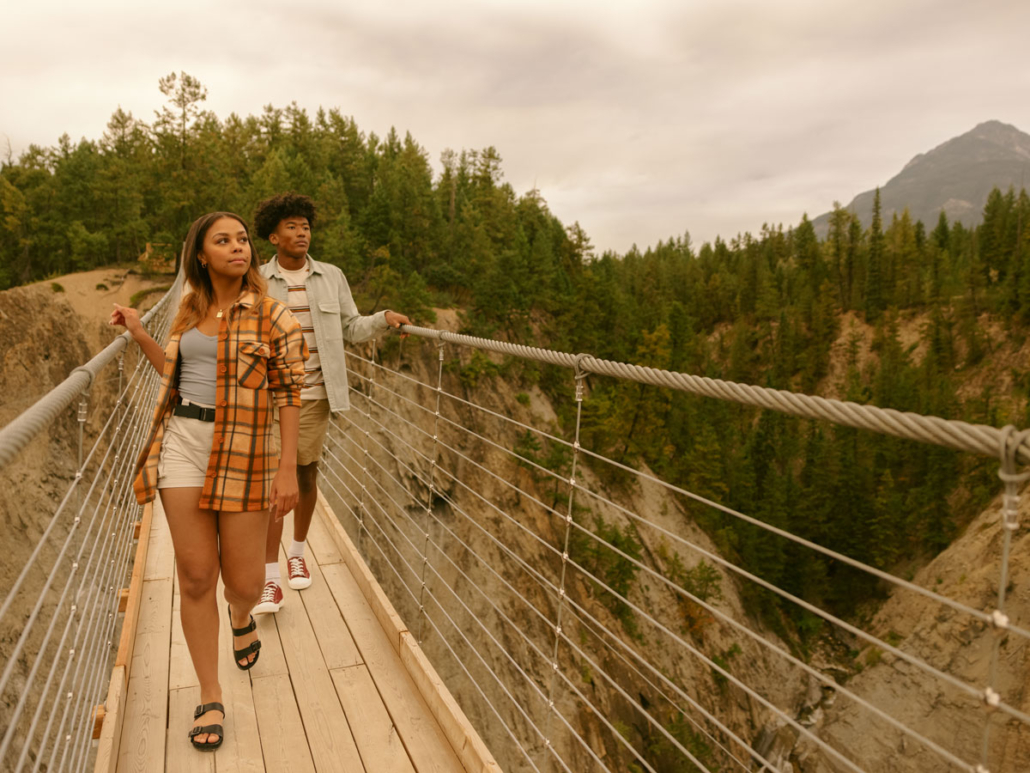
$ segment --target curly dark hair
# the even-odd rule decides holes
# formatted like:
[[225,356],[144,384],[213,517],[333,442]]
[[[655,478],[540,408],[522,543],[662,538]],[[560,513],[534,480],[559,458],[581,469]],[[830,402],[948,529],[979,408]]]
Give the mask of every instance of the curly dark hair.
[[290,217],[305,217],[313,229],[316,218],[316,209],[313,200],[308,196],[291,192],[287,192],[267,199],[259,203],[255,211],[254,218],[255,231],[258,237],[267,240],[276,229],[281,221]]

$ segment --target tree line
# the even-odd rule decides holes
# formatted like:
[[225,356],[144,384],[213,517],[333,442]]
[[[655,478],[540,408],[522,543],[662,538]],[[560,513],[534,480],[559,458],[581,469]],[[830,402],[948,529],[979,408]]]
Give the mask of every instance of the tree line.
[[[596,254],[584,229],[554,217],[539,190],[518,194],[504,179],[497,149],[445,151],[435,174],[427,153],[410,134],[364,132],[339,110],[265,107],[257,116],[219,118],[203,108],[207,89],[184,72],[160,80],[168,104],[149,123],[117,108],[100,139],[74,142],[65,134],[53,147],[34,146],[0,165],[0,289],[61,274],[135,260],[151,242],[176,253],[190,222],[202,212],[227,208],[248,218],[259,200],[286,189],[311,194],[320,208],[313,254],[344,269],[368,311],[389,305],[426,320],[433,305],[463,308],[468,332],[763,386],[835,394],[853,401],[974,421],[1027,423],[1028,372],[1013,372],[1017,396],[992,395],[988,387],[963,401],[957,389],[999,343],[986,336],[982,323],[987,317],[1018,337],[1030,320],[1030,202],[1025,191],[992,191],[981,224],[970,229],[941,215],[931,229],[902,211],[885,220],[877,193],[870,227],[836,204],[824,239],[805,216],[792,227],[774,226],[695,247],[687,234],[628,252]],[[643,386],[592,378],[582,426],[585,445],[626,464],[643,461],[670,482],[884,569],[933,554],[948,544],[971,513],[997,490],[990,464],[944,450]],[[798,596],[848,610],[881,591],[874,582],[838,564],[690,500],[685,505],[728,555]],[[566,372],[521,362],[507,375],[542,387],[571,411],[571,384]],[[866,357],[858,334],[847,340],[843,373],[831,381],[831,349],[846,322],[873,330],[873,357]],[[915,313],[924,318],[919,359],[902,339],[901,324]],[[789,609],[802,631],[812,621]]]

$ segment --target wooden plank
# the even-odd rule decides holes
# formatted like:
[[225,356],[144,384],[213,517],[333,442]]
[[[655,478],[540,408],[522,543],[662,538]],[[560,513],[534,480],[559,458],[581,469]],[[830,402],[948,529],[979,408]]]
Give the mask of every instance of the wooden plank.
[[470,773],[499,773],[500,768],[478,734],[464,716],[463,712],[410,632],[405,632],[402,639],[401,659],[408,674],[412,678],[426,702],[434,718],[452,746],[457,752],[464,769]]
[[164,510],[158,497],[153,504],[153,517],[149,539],[150,545],[148,552],[145,573],[145,580],[172,579],[174,572],[174,554],[172,541]]
[[188,687],[199,686],[199,684],[182,628],[181,619],[181,596],[174,591],[172,606],[170,657],[169,689],[173,691]]
[[283,648],[314,763],[318,771],[360,771],[364,769],[349,726],[323,658],[310,621],[303,604],[294,598],[275,615]]
[[224,585],[219,579],[217,595],[220,603],[218,654],[219,679],[223,693],[223,703],[226,709],[226,736],[222,746],[217,753],[217,768],[221,771],[234,771],[260,773],[265,771],[252,692],[250,675],[265,665],[265,651],[263,643],[257,665],[250,671],[243,671],[236,667],[233,656],[231,629],[227,611],[221,602],[224,597]]
[[139,613],[141,594],[150,543],[151,528],[153,517],[153,505],[149,504],[144,507],[142,519],[142,537],[137,544],[130,584],[130,594],[122,627],[118,651],[116,657],[115,666],[123,666],[127,668],[131,663]]
[[[290,604],[303,604],[316,636],[327,668],[332,669],[349,667],[362,663],[361,656],[344,622],[344,618],[337,606],[334,597],[325,584],[320,567],[320,560],[309,554],[307,562],[313,585],[302,591],[294,591],[284,582],[284,598]],[[287,534],[292,534],[292,522],[284,528],[280,562],[285,562],[285,551],[287,544]],[[333,550],[338,558],[343,559],[333,545]],[[325,539],[330,539],[326,533]]]
[[255,676],[252,681],[253,694],[262,751],[266,770],[285,773],[314,773],[315,769],[290,677],[286,675]]
[[360,665],[355,667],[331,670],[332,678],[345,713],[351,721],[354,737],[366,769],[370,771],[391,771],[397,773],[415,773],[415,769],[366,667]]
[[[344,558],[337,547],[324,522],[318,511],[321,507],[323,501],[321,497],[319,502],[316,506],[316,512],[313,517],[306,542],[320,565],[343,562]],[[284,531],[284,537],[288,534]]]
[[322,567],[323,574],[340,608],[348,610],[347,623],[375,685],[394,724],[419,773],[453,773],[464,770],[455,751],[434,720],[431,713],[394,649],[390,640],[345,564],[335,564]]
[[326,503],[324,497],[320,497],[319,506],[316,510],[316,516],[320,517],[324,525],[336,544],[352,577],[357,583],[368,604],[379,620],[383,630],[389,633],[391,645],[395,652],[399,654],[401,643],[401,635],[407,628],[355,547],[349,536]]
[[191,686],[169,691],[169,711],[165,763],[165,769],[168,773],[180,771],[187,773],[214,773],[216,764],[214,756],[220,752],[202,752],[194,749],[187,735],[194,723],[193,713],[200,700],[200,686]]
[[[462,764],[470,771],[487,771],[500,770],[496,761],[402,622],[347,533],[321,495],[318,514],[323,518],[327,529],[343,556],[346,567],[392,643],[396,634],[396,648],[406,672],[422,698],[426,701],[452,749],[461,759]],[[358,636],[348,616],[348,622],[360,650],[371,668],[361,642],[357,642]],[[335,568],[325,567],[322,574],[337,577]],[[348,609],[346,603],[336,596],[341,609]]]
[[163,771],[164,766],[171,628],[172,580],[168,579],[148,580],[143,583],[141,607],[129,677],[119,754],[118,770],[134,773],[145,771]]
[[112,673],[105,705],[108,716],[101,731],[94,769],[95,773],[114,773],[117,765],[119,744],[121,733],[121,721],[127,688],[126,671],[125,666],[115,666]]

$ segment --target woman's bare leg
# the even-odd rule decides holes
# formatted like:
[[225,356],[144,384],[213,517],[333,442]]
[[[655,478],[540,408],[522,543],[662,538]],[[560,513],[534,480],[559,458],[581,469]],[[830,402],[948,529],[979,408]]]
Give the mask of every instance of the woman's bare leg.
[[[217,516],[214,511],[199,508],[201,488],[167,488],[160,491],[174,547],[181,600],[181,618],[183,631],[200,685],[201,703],[222,702],[222,693],[218,678],[218,635],[219,617],[216,592],[219,568]],[[220,712],[208,712],[198,718],[194,725],[222,724]],[[207,743],[209,735],[197,735],[196,743]],[[209,742],[217,742],[217,736],[211,734]]]
[[[269,515],[267,510],[241,513],[223,512],[219,514],[219,532],[221,548],[221,567],[226,599],[229,603],[232,626],[236,628],[245,627],[249,622],[252,609],[259,601],[265,578],[264,556]],[[257,639],[257,631],[233,639],[233,648],[238,650]],[[239,660],[241,664],[255,659],[257,653],[252,653],[247,658]]]

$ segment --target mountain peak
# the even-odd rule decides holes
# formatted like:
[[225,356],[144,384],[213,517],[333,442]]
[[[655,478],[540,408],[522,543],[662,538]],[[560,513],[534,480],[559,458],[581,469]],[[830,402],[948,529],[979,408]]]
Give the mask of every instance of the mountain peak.
[[[958,221],[967,226],[979,224],[988,194],[995,186],[1004,190],[1011,186],[1019,188],[1030,182],[1030,136],[1012,125],[993,119],[979,124],[969,131],[914,157],[892,178],[880,188],[884,220],[889,220],[891,216],[908,208],[913,219],[932,226],[943,210],[951,221]],[[858,215],[866,227],[870,224],[874,190],[857,195],[847,208]],[[820,235],[826,235],[830,219],[828,213],[814,219],[813,224]]]

